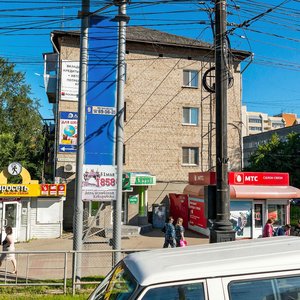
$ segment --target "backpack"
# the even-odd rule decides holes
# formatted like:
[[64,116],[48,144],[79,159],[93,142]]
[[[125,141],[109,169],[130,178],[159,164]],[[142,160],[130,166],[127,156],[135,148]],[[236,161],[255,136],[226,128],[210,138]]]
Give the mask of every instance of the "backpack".
[[160,230],[164,233],[166,233],[166,225],[164,225],[164,227]]

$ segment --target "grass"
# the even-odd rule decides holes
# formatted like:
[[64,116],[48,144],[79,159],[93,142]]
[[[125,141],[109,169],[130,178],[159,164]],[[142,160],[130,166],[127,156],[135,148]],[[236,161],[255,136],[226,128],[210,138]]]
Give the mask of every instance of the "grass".
[[19,285],[11,286],[0,286],[0,300],[19,300],[23,299],[30,300],[38,299],[61,300],[77,299],[80,300],[87,299],[89,295],[95,287],[97,282],[101,281],[104,277],[86,277],[81,279],[81,281],[90,282],[95,281],[95,284],[88,284],[82,285],[80,291],[77,290],[75,296],[72,295],[72,283],[71,279],[67,279],[67,294],[63,295],[63,286],[47,286],[47,283],[61,283],[61,280],[29,281],[29,283],[45,283],[45,286],[17,286]]

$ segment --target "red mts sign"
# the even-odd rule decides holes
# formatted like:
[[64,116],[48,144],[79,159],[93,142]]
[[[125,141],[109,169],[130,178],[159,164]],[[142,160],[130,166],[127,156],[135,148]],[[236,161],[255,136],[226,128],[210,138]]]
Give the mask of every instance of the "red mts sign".
[[215,184],[216,182],[216,173],[214,172],[192,172],[190,173],[189,174],[189,184],[194,185],[206,185]]
[[254,185],[283,186],[288,186],[289,184],[289,174],[287,173],[283,173],[263,172],[229,172],[228,175],[228,180],[229,184],[236,185]]

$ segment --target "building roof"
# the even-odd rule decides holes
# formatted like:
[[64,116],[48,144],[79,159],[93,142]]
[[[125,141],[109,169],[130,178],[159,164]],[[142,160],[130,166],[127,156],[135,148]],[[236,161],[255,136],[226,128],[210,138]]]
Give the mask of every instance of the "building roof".
[[165,282],[206,278],[211,278],[260,273],[274,272],[285,270],[294,270],[300,268],[299,252],[300,246],[300,237],[281,236],[281,237],[264,238],[253,240],[242,240],[230,242],[178,248],[163,249],[145,252],[136,253],[128,255],[124,260],[125,265],[127,266],[139,283],[143,286]]
[[[209,51],[213,50],[213,45],[209,43],[202,41],[168,33],[144,27],[138,26],[128,26],[126,32],[126,38],[127,42],[131,42],[153,44],[158,44],[166,46],[171,46],[176,47],[201,49]],[[61,47],[60,46],[57,40],[59,36],[80,36],[80,31],[66,31],[56,30],[52,32],[54,42],[57,48]],[[251,56],[251,52],[246,51],[231,49],[231,51],[236,59],[241,60],[245,59],[250,56]]]

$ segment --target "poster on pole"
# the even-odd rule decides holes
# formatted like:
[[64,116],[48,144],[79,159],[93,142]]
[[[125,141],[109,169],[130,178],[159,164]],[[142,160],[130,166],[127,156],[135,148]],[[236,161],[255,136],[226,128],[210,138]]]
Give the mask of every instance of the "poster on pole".
[[76,112],[60,112],[60,120],[59,141],[59,152],[76,152],[77,147],[78,127],[77,129],[78,123],[78,113]]
[[80,66],[79,62],[63,60],[61,64],[61,82],[60,99],[63,100],[74,101],[78,101],[79,89],[79,66]]
[[102,165],[83,165],[82,191],[82,201],[112,201],[116,200],[117,185],[116,183],[117,179],[117,175],[116,166]]

